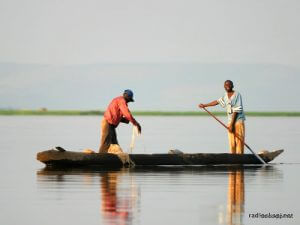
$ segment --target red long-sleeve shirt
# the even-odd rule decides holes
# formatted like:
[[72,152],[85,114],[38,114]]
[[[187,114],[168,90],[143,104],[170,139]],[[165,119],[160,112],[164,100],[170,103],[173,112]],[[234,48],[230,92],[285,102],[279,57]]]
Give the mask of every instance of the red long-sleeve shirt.
[[104,114],[104,118],[106,119],[108,123],[113,125],[118,126],[118,125],[123,117],[130,121],[132,124],[136,125],[137,123],[135,119],[133,117],[129,109],[126,101],[123,96],[118,96],[120,97],[117,97],[112,100]]

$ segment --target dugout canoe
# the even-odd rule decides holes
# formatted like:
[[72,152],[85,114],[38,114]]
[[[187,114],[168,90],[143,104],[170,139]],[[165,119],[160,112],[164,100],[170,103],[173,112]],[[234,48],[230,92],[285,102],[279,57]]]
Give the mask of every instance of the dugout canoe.
[[[130,159],[135,166],[156,166],[197,165],[219,165],[242,164],[263,164],[252,154],[245,154],[213,153],[195,153],[191,154],[187,153],[181,154],[176,154],[129,154]],[[56,150],[48,150],[37,153],[37,160],[49,166],[53,167],[57,166],[62,167],[101,167],[105,168],[112,167],[121,167],[126,166],[122,161],[118,155],[107,153],[87,153],[68,151],[61,152]],[[266,163],[270,162],[283,152],[283,149],[274,151],[259,153],[259,155]]]

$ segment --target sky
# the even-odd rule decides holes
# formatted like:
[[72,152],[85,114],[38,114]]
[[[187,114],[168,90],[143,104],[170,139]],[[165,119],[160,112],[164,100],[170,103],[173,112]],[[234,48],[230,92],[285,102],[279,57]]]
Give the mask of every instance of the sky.
[[53,109],[104,109],[111,99],[127,88],[133,88],[137,101],[131,105],[134,110],[195,110],[198,103],[213,100],[223,94],[223,83],[225,79],[232,79],[243,96],[245,108],[251,110],[261,110],[300,111],[298,84],[300,80],[300,2],[296,0],[194,0],[151,0],[113,0],[109,1],[99,0],[0,0],[0,108],[34,108],[45,107]]

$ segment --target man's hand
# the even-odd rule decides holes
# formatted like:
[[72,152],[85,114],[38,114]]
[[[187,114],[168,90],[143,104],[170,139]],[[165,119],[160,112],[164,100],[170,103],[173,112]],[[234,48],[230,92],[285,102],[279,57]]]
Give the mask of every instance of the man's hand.
[[202,103],[197,106],[200,108],[205,108],[206,106],[206,104],[202,104]]
[[137,122],[136,126],[137,126],[139,134],[141,134],[141,131],[142,129],[139,123]]
[[234,132],[234,124],[231,123],[228,127],[228,131],[232,133]]

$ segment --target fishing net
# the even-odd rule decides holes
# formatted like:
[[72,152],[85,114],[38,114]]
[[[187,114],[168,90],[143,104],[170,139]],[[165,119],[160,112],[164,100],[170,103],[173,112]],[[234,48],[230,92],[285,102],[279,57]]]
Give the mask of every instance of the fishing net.
[[123,151],[121,147],[117,144],[111,144],[108,150],[108,154],[109,153],[117,155],[122,162],[124,166],[134,167],[135,165],[135,164],[130,158],[129,154],[124,152]]

